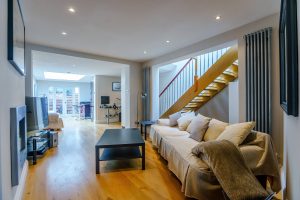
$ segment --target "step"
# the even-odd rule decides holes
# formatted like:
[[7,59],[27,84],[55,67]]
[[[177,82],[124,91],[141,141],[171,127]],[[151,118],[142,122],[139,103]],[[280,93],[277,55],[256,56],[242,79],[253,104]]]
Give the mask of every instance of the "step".
[[196,108],[200,105],[196,105],[194,106],[186,106],[183,108]]
[[205,90],[214,91],[218,91],[220,89],[212,86],[209,86],[205,88]]
[[216,88],[221,89],[225,86],[227,85],[224,83],[223,83],[214,82],[210,84],[209,87],[213,87]]
[[225,79],[223,80],[229,81],[235,78],[235,76],[226,74],[224,74],[224,72],[217,78]]
[[237,73],[233,71],[229,70],[226,70],[222,73],[224,74],[232,76],[237,77]]
[[215,83],[227,85],[229,83],[224,80],[218,79],[216,79],[212,82]]

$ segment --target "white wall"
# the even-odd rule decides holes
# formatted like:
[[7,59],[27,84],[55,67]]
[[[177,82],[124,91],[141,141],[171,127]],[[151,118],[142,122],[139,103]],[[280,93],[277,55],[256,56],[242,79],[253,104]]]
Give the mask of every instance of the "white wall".
[[139,126],[135,123],[142,119],[142,103],[141,99],[142,85],[142,69],[139,63],[135,65],[131,65],[130,68],[129,74],[130,90],[130,127],[137,127]]
[[37,88],[37,92],[36,96],[43,96],[48,94],[49,88],[49,87],[64,88],[73,88],[78,87],[80,91],[80,101],[91,101],[91,90],[90,83],[81,82],[59,81],[54,81],[38,80],[37,82],[36,80]]
[[[286,198],[290,200],[295,200],[300,199],[300,192],[299,188],[300,184],[300,158],[299,154],[300,138],[300,117],[286,116],[288,115],[284,114],[284,172],[286,184]],[[300,60],[300,32],[299,28],[300,26],[300,0],[297,0],[298,18],[298,60]],[[299,95],[300,93],[300,83],[299,85]],[[299,71],[299,78],[300,76],[300,69]],[[300,100],[299,103],[300,106]],[[300,108],[299,111],[300,114]]]
[[11,179],[10,146],[10,108],[18,106],[25,105],[25,80],[13,67],[7,60],[7,0],[0,0],[0,32],[1,30],[0,39],[0,95],[1,93],[0,102],[0,199],[5,200],[12,200],[16,193],[17,187],[11,188]]
[[150,110],[151,120],[155,120],[159,119],[160,115],[159,110],[159,81],[156,80],[159,80],[159,68],[155,66],[152,66],[151,69],[151,80],[150,95],[151,99],[150,104]]
[[130,71],[129,66],[128,68],[124,68],[122,71],[121,78],[121,89],[122,87],[121,96],[121,123],[122,127],[126,127],[126,128],[130,127],[130,109],[131,105],[130,100],[130,81],[129,79],[130,75]]
[[227,122],[229,121],[229,91],[228,87],[226,87],[219,93],[215,96],[197,111],[198,112],[203,115],[206,116],[213,118],[215,118],[222,121]]
[[239,121],[239,84],[238,79],[237,81],[231,82],[230,82],[228,86],[229,94],[229,123],[238,123]]
[[[115,105],[120,105],[121,101],[116,100],[116,98],[121,98],[121,92],[119,91],[112,91],[112,82],[121,82],[121,78],[119,77],[96,75],[95,78],[95,103],[96,109],[95,107],[96,113],[96,123],[106,123],[105,115],[106,115],[107,110],[105,109],[100,109],[101,101],[101,96],[110,96],[110,103],[112,106],[115,102],[117,104]],[[115,122],[119,120],[119,118],[117,117],[112,119],[111,118],[110,122]],[[109,112],[113,113],[113,109]]]

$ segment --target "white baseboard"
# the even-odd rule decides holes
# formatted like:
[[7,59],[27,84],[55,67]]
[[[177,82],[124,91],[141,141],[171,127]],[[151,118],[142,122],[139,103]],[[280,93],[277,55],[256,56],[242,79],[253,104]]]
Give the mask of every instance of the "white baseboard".
[[15,200],[21,200],[24,192],[25,187],[26,179],[28,172],[28,161],[26,160],[24,164],[20,179],[19,184],[17,187],[16,193],[14,199]]
[[[95,123],[98,124],[107,124],[107,121],[105,120],[95,120]],[[110,123],[120,122],[118,120],[110,120]]]

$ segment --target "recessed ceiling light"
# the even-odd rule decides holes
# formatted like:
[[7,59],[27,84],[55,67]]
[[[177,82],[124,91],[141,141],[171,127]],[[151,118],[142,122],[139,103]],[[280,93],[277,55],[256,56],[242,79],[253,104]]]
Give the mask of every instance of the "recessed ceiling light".
[[221,18],[221,16],[219,14],[217,17],[216,15],[216,20],[220,20]]
[[142,52],[145,54],[147,54],[147,51]]
[[66,72],[68,73],[64,73],[48,72],[44,72],[44,75],[45,79],[60,80],[61,80],[77,81],[81,79],[86,75],[73,74]]
[[67,10],[71,13],[75,13],[76,12],[74,8],[72,7],[71,7]]
[[166,43],[170,43],[170,40],[166,40]]
[[67,33],[63,31],[61,34],[63,35],[67,35]]

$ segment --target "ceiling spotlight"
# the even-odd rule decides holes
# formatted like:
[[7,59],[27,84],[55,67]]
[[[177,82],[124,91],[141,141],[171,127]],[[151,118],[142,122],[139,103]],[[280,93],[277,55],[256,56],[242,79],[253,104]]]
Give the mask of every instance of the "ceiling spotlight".
[[217,17],[216,15],[216,20],[220,20],[221,18],[221,16],[219,14]]
[[71,13],[75,13],[76,12],[74,8],[71,7],[67,10]]
[[147,54],[147,51],[142,52],[145,54]]
[[166,43],[170,43],[170,40],[166,40]]
[[63,31],[61,34],[65,36],[66,34],[67,36],[67,33]]

